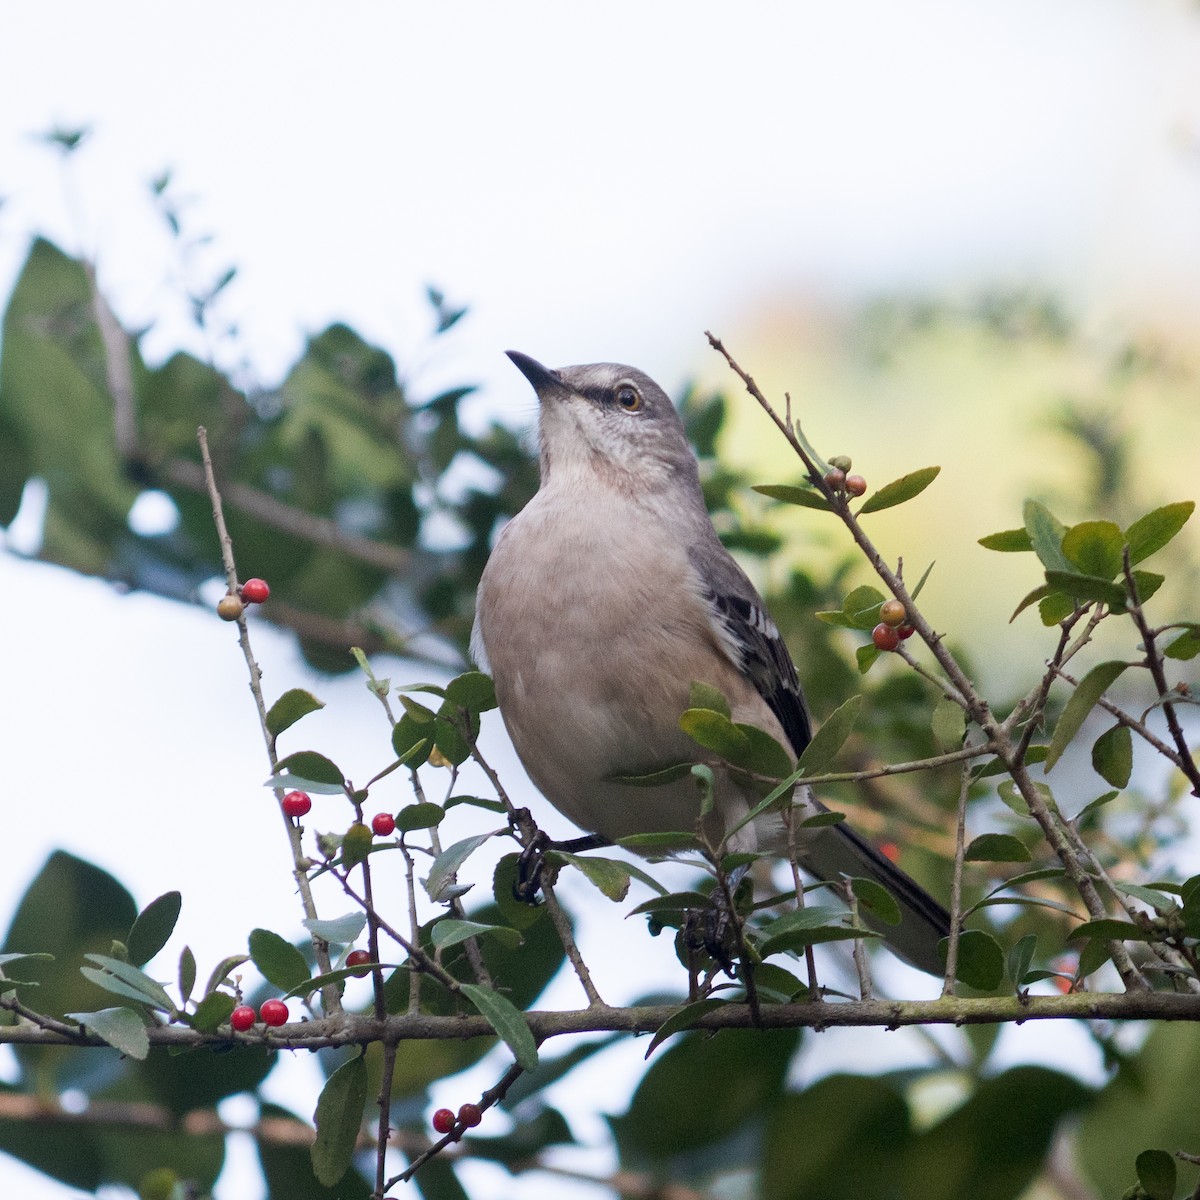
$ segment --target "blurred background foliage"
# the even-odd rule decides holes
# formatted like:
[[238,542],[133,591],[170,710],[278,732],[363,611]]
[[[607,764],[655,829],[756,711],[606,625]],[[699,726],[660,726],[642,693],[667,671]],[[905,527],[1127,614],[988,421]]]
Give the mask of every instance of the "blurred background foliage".
[[[294,630],[305,659],[324,672],[351,670],[350,645],[450,666],[464,661],[476,583],[495,532],[534,492],[538,470],[530,440],[501,421],[463,419],[471,382],[428,396],[417,394],[391,356],[342,324],[314,334],[279,386],[260,390],[184,352],[152,365],[97,291],[93,267],[38,239],[11,295],[0,336],[0,524],[44,488],[38,558],[179,602],[210,604],[222,569],[194,433],[206,425],[241,573],[271,581],[264,618]],[[840,318],[817,333],[812,316],[778,311],[739,344],[737,355],[772,395],[792,387],[807,432],[826,454],[849,451],[874,484],[936,461],[947,471],[920,504],[879,518],[882,543],[902,545],[916,573],[939,560],[923,602],[964,659],[1001,690],[991,701],[1001,711],[1035,677],[1046,632],[1030,611],[1010,630],[1006,617],[1036,581],[1027,562],[975,549],[977,537],[1019,524],[1021,487],[1069,520],[1096,516],[1125,523],[1158,503],[1184,498],[1194,481],[1197,370],[1160,347],[1100,344],[1080,334],[1048,297],[999,293],[965,304],[892,300]],[[1092,1030],[1111,1072],[1099,1088],[1045,1067],[992,1068],[995,1029],[974,1029],[923,1068],[871,1077],[836,1073],[797,1090],[788,1064],[808,1039],[792,1032],[687,1035],[654,1056],[611,1130],[621,1168],[673,1195],[1006,1200],[1120,1196],[1134,1180],[1134,1158],[1148,1146],[1200,1150],[1193,1089],[1200,1034],[1185,1025],[1158,1028],[1132,1049],[1103,1027]],[[866,573],[829,521],[781,509],[749,492],[750,483],[793,482],[799,474],[748,404],[699,383],[678,396],[717,529],[761,584],[821,717],[858,691],[868,698],[846,765],[860,767],[935,754],[932,688],[894,663],[860,674],[853,651],[866,638],[813,620],[814,611],[835,610]],[[3,1148],[75,1188],[146,1184],[156,1166],[210,1188],[222,1165],[221,1138],[170,1131],[116,1133],[0,1117]],[[22,1052],[14,1094],[75,1088],[96,1099],[148,1100],[180,1113],[257,1086],[270,1064],[243,1052],[116,1063],[111,1055]],[[14,920],[5,950],[55,949],[64,963],[119,936],[136,910],[121,884],[92,866],[62,854],[49,861]],[[947,893],[956,771],[830,790],[868,836],[895,844],[905,866],[939,894]],[[1146,769],[1089,827],[1093,846],[1114,873],[1169,872],[1183,822],[1178,782]],[[608,1045],[603,1039],[553,1057],[507,1100],[513,1131],[501,1138],[467,1137],[466,1152],[517,1168],[573,1135],[541,1089]],[[397,1080],[396,1125],[417,1137],[430,1084],[479,1057],[480,1046],[415,1046]],[[1006,948],[1032,932],[1044,967],[1062,951],[1067,925],[1052,909],[1025,907],[977,914]],[[262,1142],[261,1161],[272,1199],[327,1196],[295,1149]],[[516,970],[529,1004],[559,964],[545,939],[528,937]],[[1195,593],[1195,530],[1177,544],[1166,597],[1175,604]],[[1083,758],[1055,788],[1071,812],[1106,789]],[[418,1177],[418,1192],[436,1200],[467,1195],[447,1161]],[[992,787],[978,785],[973,821],[1017,830]],[[977,864],[967,881],[970,902],[1012,872],[1007,864]],[[430,290],[430,338],[440,337],[464,316]],[[191,297],[197,323],[208,324],[228,272]],[[148,527],[137,515],[149,496],[165,518]],[[869,398],[867,416],[846,417],[846,397]],[[54,1012],[85,1001],[47,993]],[[1049,880],[1038,894],[1052,900],[1070,899]],[[993,471],[997,460],[1017,458],[1020,470]],[[1033,867],[1050,861],[1035,843]],[[367,1194],[348,1181],[338,1195]]]

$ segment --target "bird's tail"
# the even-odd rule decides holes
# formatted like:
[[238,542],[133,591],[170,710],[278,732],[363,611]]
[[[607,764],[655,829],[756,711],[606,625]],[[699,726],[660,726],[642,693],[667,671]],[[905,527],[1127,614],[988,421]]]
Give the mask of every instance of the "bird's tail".
[[819,878],[833,881],[845,876],[871,878],[885,887],[898,903],[902,914],[900,924],[888,925],[863,912],[865,923],[881,934],[894,952],[915,967],[933,975],[942,975],[946,967],[938,950],[940,940],[949,936],[950,916],[946,909],[905,872],[899,868],[846,823],[842,822],[823,829],[804,844],[801,865]]

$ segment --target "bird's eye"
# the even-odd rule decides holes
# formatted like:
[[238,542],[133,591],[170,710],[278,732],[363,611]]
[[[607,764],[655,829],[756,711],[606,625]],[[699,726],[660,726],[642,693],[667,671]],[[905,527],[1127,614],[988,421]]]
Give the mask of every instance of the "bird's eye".
[[632,385],[624,385],[617,390],[616,397],[618,404],[628,412],[636,412],[642,407],[643,401],[641,394]]

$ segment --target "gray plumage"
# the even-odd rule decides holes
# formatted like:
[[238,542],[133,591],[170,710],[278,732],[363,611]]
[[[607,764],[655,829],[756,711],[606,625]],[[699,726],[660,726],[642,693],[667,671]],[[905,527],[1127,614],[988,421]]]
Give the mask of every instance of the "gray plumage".
[[[720,542],[705,509],[697,465],[678,415],[666,394],[646,374],[626,366],[604,363],[550,371],[526,355],[509,354],[533,386],[540,403],[540,490],[501,533],[480,582],[471,650],[494,678],[501,713],[528,775],[552,804],[582,829],[614,840],[634,833],[694,830],[699,811],[698,792],[690,777],[649,789],[613,781],[698,758],[698,746],[678,728],[694,680],[719,688],[730,703],[733,720],[762,728],[798,757],[811,738],[811,722],[794,665],[754,586]],[[903,908],[901,925],[878,927],[898,954],[925,971],[941,973],[936,943],[948,933],[948,914],[918,885],[843,823],[801,833],[799,863],[821,879],[866,875],[886,885]],[[738,823],[758,798],[720,769],[715,773],[713,832],[718,837]],[[779,813],[767,813],[732,835],[730,849],[786,853]],[[807,812],[825,811],[807,788],[798,788],[793,803]]]

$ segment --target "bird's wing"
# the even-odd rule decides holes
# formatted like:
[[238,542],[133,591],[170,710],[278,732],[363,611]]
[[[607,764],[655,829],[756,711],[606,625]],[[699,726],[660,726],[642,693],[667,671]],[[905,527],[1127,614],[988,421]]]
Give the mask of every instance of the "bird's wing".
[[801,754],[811,739],[811,722],[806,702],[790,655],[760,596],[744,573],[713,533],[711,541],[689,550],[689,560],[697,576],[700,592],[708,607],[710,620],[719,646],[730,660],[754,686],[780,722],[796,756]]

